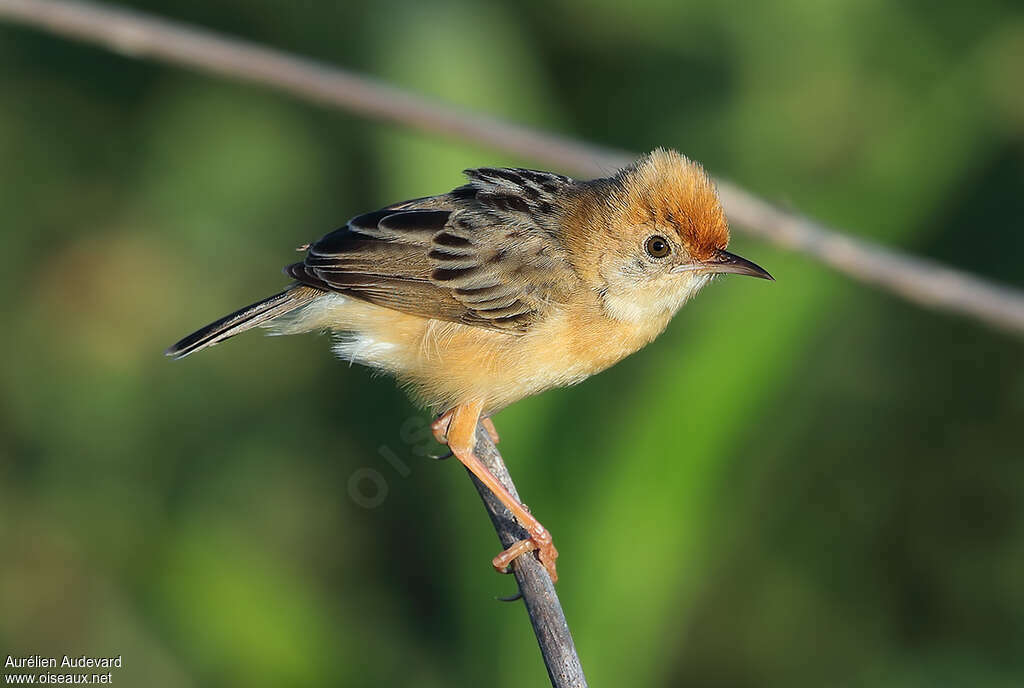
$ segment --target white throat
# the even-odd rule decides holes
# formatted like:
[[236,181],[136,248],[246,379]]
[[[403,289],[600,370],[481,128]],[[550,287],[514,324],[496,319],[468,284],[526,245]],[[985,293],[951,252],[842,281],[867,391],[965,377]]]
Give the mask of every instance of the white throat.
[[613,293],[609,291],[603,295],[603,304],[607,315],[614,319],[626,322],[639,323],[666,316],[671,317],[711,279],[712,274],[687,274],[684,281],[678,278],[673,279],[672,289],[658,289],[646,295],[649,298],[638,299],[636,293]]

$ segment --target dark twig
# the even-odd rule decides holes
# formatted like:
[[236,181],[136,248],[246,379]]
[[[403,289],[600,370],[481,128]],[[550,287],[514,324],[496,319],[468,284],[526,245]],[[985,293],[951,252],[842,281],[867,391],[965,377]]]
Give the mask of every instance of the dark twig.
[[[518,558],[513,564],[513,571],[540,647],[553,688],[582,688],[587,684],[568,625],[554,586],[544,568],[534,556],[527,555]],[[473,475],[469,474],[482,498],[503,547],[508,547],[526,535],[509,510]],[[519,500],[518,494],[500,454],[485,429],[480,425],[477,430],[476,454],[492,473]]]
[[[0,17],[92,43],[126,54],[159,60],[275,88],[305,100],[323,103],[370,117],[489,146],[579,174],[604,174],[633,159],[634,155],[550,134],[438,103],[378,81],[308,59],[164,19],[101,4],[47,0],[0,0]],[[1024,294],[1019,289],[992,283],[977,276],[839,232],[796,213],[788,212],[727,181],[718,180],[723,202],[731,221],[749,233],[789,249],[800,252],[858,280],[879,286],[918,304],[964,314],[1000,328],[1024,334]]]

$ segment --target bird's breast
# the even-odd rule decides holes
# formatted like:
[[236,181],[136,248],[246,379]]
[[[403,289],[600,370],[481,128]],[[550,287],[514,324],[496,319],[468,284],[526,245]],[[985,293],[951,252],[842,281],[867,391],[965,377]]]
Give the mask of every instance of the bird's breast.
[[421,350],[423,354],[416,366],[417,372],[407,377],[430,405],[444,408],[474,398],[484,398],[486,411],[493,412],[523,398],[552,388],[573,385],[609,367],[644,346],[660,333],[667,322],[647,323],[643,326],[612,320],[589,308],[567,308],[552,310],[548,316],[524,334],[512,334],[447,323],[437,323],[425,329]]

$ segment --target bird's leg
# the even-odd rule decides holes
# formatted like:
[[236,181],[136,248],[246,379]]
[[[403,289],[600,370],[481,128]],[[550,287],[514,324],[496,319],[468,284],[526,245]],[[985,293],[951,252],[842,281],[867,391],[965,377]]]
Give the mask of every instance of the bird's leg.
[[439,441],[445,441],[454,454],[511,512],[528,533],[528,538],[517,542],[494,558],[492,563],[497,571],[505,573],[513,560],[525,553],[536,550],[538,557],[553,581],[558,581],[555,562],[558,555],[551,536],[545,527],[517,500],[508,491],[487,468],[474,453],[476,438],[476,428],[482,408],[482,402],[476,401],[467,404],[459,405],[439,418],[432,427]]

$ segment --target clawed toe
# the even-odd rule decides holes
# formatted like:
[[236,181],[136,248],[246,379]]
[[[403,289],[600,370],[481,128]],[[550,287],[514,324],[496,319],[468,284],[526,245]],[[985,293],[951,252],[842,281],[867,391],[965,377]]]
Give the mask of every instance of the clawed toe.
[[496,445],[500,442],[500,437],[493,422],[490,418],[481,418],[481,423],[485,429],[493,443]]
[[447,436],[451,420],[452,414],[453,413],[449,412],[440,416],[431,423],[431,430],[437,442],[441,444],[447,444]]
[[546,570],[553,582],[557,582],[558,578],[556,567],[556,561],[558,554],[549,534],[545,531],[543,535],[518,541],[493,559],[492,564],[498,573],[511,573],[510,566],[514,560],[528,552],[535,551],[539,560]]

